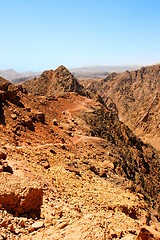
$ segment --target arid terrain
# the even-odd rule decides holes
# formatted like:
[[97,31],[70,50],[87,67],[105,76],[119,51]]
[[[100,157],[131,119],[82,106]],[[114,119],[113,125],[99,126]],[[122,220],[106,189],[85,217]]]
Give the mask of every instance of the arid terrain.
[[110,240],[114,239],[131,240],[143,240],[160,239],[160,197],[159,193],[160,161],[159,128],[160,114],[159,110],[160,66],[158,65],[130,72],[120,73],[113,73],[102,80],[94,81],[89,80],[84,86],[62,65],[55,70],[44,71],[41,75],[20,85],[15,85],[0,77],[0,139],[1,143],[0,152],[0,239],[27,240],[97,240]]
[[160,150],[160,93],[160,65],[156,65],[148,67],[143,67],[136,71],[128,71],[119,74],[115,73],[110,74],[110,75],[98,82],[94,82],[87,86],[88,89],[93,92],[99,94],[103,98],[104,102],[111,101],[116,105],[118,111],[119,119],[129,126],[134,132],[144,140],[150,143],[159,150]]

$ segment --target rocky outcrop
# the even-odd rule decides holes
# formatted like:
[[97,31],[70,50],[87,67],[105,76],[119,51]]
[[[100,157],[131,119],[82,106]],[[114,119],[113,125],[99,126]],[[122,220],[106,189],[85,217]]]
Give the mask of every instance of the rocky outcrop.
[[8,87],[11,83],[7,80],[1,77],[0,78],[0,90],[3,91],[7,91]]
[[100,137],[107,140],[108,145],[112,146],[114,153],[114,159],[113,163],[115,172],[133,181],[133,185],[132,190],[138,192],[143,193],[146,199],[153,201],[153,206],[158,205],[158,196],[159,182],[160,164],[157,152],[153,147],[142,142],[141,139],[137,138],[135,134],[126,126],[121,122],[119,120],[117,115],[108,110],[104,107],[98,108],[92,108],[92,112],[86,112],[81,115],[89,127],[87,134],[94,137]]
[[18,95],[18,92],[23,92],[23,89],[21,85],[14,85],[10,83],[10,82],[6,80],[1,77],[0,78],[0,100],[3,102],[7,100],[11,102],[17,103],[18,101],[19,103],[19,99],[20,99]]
[[128,126],[142,137],[148,134],[150,135],[150,139],[148,137],[148,141],[152,138],[158,137],[160,134],[160,126],[159,128],[160,116],[160,65],[154,65],[156,66],[144,67],[136,71],[128,71],[119,74],[113,73],[108,76],[100,82],[94,82],[89,85],[88,89],[93,92],[99,94],[103,98],[104,102],[110,97],[116,106],[118,110],[120,119],[125,122]]
[[21,85],[16,85],[18,86],[14,85],[10,84],[12,85],[9,85],[7,90],[6,93],[6,99],[12,102],[18,102],[20,98],[18,95],[18,92],[22,92],[23,90]]
[[79,83],[75,77],[70,73],[68,69],[67,69],[63,66],[59,66],[55,71],[51,70],[47,70],[43,72],[39,78],[36,78],[32,80],[25,82],[23,85],[28,91],[35,95],[49,95],[47,96],[56,95],[60,95],[66,92],[76,92],[81,95],[87,95],[87,91],[85,91],[83,86],[79,84]]
[[17,216],[21,216],[25,214],[28,216],[39,216],[40,214],[40,208],[42,204],[43,198],[43,193],[42,188],[39,187],[35,182],[31,182],[27,180],[11,175],[7,173],[0,173],[0,205],[10,213]]

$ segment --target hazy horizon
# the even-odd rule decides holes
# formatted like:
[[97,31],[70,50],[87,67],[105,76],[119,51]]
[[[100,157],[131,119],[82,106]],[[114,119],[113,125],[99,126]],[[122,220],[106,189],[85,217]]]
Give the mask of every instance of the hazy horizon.
[[[89,69],[89,70],[93,69],[97,69],[112,68],[124,68],[122,67],[126,68],[128,67],[133,68],[147,66],[146,67],[148,66],[160,64],[158,63],[155,64],[147,65],[135,65],[137,64],[129,65],[126,64],[122,65],[89,65],[77,67],[72,68],[68,68],[68,67],[64,65],[64,66],[70,70],[85,70]],[[0,71],[14,71],[18,73],[26,73],[31,72],[36,73],[41,72],[46,70],[48,70],[44,68],[38,71],[31,69],[30,69],[19,71],[13,68],[9,68],[7,69],[0,69]],[[49,68],[54,70],[60,66],[59,64],[57,67],[51,68]],[[61,65],[63,65],[62,63]]]
[[133,0],[129,1],[125,0],[102,0],[98,1],[94,0],[83,0],[79,1],[67,0],[36,0],[32,1],[10,0],[0,1],[1,14],[0,16],[1,36],[0,44],[1,48],[0,69],[13,69],[18,72],[31,71],[41,71],[45,69],[54,69],[60,65],[65,65],[68,69],[75,68],[97,66],[140,65],[145,66],[157,64],[159,63],[160,44],[159,46],[160,38],[159,26],[160,18],[159,12],[160,6],[160,2],[156,0]]
[[[160,64],[160,63],[152,63],[154,64],[143,65],[139,65],[135,64],[129,65],[125,64],[121,65],[89,65],[77,67],[72,68],[68,68],[68,67],[64,65],[64,66],[72,72],[75,71],[84,71],[84,72],[88,70],[88,71],[92,72],[92,70],[95,71],[103,71],[109,69],[108,72],[112,72],[112,68],[114,69],[119,68],[122,73],[124,67],[124,69],[128,69],[127,68],[130,70],[138,69],[142,67],[146,67],[154,65],[156,65]],[[12,68],[4,69],[0,69],[1,72],[6,71],[12,71],[12,70],[16,72],[21,74],[26,73],[30,73],[37,74],[41,73],[46,70],[54,70],[60,66],[64,64],[57,65],[59,66],[49,68],[45,68],[38,70],[31,69],[21,70],[20,71],[16,69]]]

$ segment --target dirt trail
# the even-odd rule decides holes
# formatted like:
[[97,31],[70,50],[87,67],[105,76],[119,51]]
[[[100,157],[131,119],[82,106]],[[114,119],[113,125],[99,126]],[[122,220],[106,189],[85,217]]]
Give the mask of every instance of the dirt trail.
[[105,139],[97,137],[90,137],[83,135],[78,135],[80,136],[77,135],[74,139],[73,143],[76,144],[81,143],[79,142],[83,142],[87,143],[89,141],[93,141],[91,142],[95,141],[94,142],[100,141],[104,141],[102,142],[107,141]]
[[73,107],[66,111],[69,112],[75,112],[84,110],[86,112],[92,112],[93,110],[88,107],[90,107],[94,105],[94,101],[91,99],[84,99],[84,101],[78,101],[78,100],[74,103],[76,103],[76,107]]

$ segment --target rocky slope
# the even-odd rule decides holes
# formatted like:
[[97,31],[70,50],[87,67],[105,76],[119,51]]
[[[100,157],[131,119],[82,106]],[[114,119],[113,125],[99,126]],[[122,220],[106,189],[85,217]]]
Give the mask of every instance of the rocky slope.
[[[1,147],[0,161],[1,169],[0,176],[1,180],[0,189],[0,215],[1,239],[66,239],[75,239],[79,240],[88,239],[145,239],[148,232],[157,239],[159,227],[159,201],[158,197],[159,185],[159,155],[153,147],[144,143],[127,127],[119,121],[116,106],[109,100],[105,103],[91,98],[87,98],[88,94],[67,69],[62,66],[54,71],[44,72],[40,78],[26,84],[26,87],[30,93],[20,86],[14,86],[4,79],[0,79],[1,119],[0,129],[1,133],[0,137]],[[152,225],[148,230],[147,225]]]
[[109,98],[113,101],[117,108],[119,113],[119,118],[123,121],[138,135],[152,144],[158,149],[160,149],[160,144],[159,146],[160,138],[160,128],[159,124],[160,120],[160,65],[154,65],[156,66],[144,67],[139,70],[130,72],[128,71],[120,74],[112,73],[106,78],[99,82],[94,83],[89,85],[88,89],[101,95],[105,102]]
[[33,80],[28,81],[23,84],[24,87],[31,93],[35,95],[47,95],[52,96],[62,94],[65,92],[77,92],[77,93],[82,95],[86,95],[84,88],[82,85],[80,85],[76,78],[63,66],[59,66],[55,71],[52,70],[44,71],[39,78],[36,78]]

